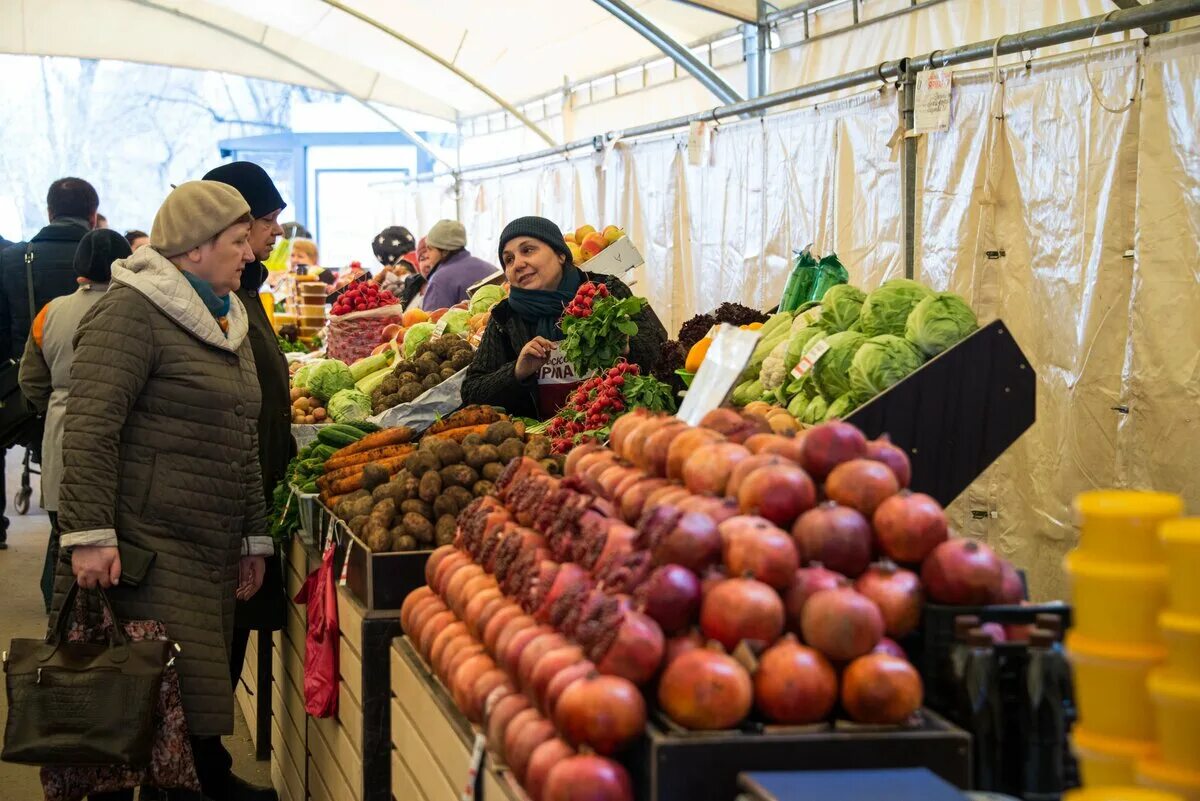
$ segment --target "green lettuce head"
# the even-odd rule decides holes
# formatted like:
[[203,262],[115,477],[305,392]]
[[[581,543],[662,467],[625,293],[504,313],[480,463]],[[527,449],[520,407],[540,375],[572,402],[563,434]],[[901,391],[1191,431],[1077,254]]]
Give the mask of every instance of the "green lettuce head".
[[867,296],[861,308],[859,323],[863,333],[869,337],[874,337],[885,334],[903,337],[908,316],[918,303],[932,294],[930,290],[918,282],[907,279],[895,279],[885,283]]
[[471,316],[489,311],[493,306],[505,297],[503,289],[496,285],[486,285],[477,290],[470,298],[468,310]]
[[362,422],[371,415],[371,402],[368,396],[356,389],[351,388],[339,391],[329,399],[327,410],[334,423]]
[[862,290],[847,284],[837,284],[827,290],[821,301],[822,311],[821,324],[832,332],[847,331],[858,322],[862,306],[867,296]]
[[341,390],[352,388],[355,383],[354,376],[347,365],[337,359],[325,359],[315,364],[306,376],[307,388],[312,395],[322,402],[326,402]]
[[828,336],[825,341],[829,346],[829,350],[819,357],[812,369],[813,380],[819,392],[828,402],[832,402],[850,391],[849,369],[856,352],[868,339],[861,333],[846,331]]
[[423,322],[414,325],[408,329],[404,336],[403,345],[405,358],[411,359],[420,345],[431,338],[435,328],[435,323],[429,322]]
[[452,309],[444,314],[439,324],[443,321],[446,323],[445,333],[448,334],[458,335],[466,332],[468,321],[472,315],[468,310]]
[[956,344],[978,328],[977,319],[973,311],[959,295],[948,292],[940,292],[923,299],[911,312],[906,322],[905,337],[922,351],[926,357],[932,358]]
[[830,333],[820,325],[815,325],[801,328],[795,332],[791,333],[784,359],[784,370],[789,373],[800,360],[810,344],[820,337]]
[[924,360],[920,351],[909,341],[897,336],[887,334],[869,338],[854,355],[849,372],[851,392],[858,400],[865,402],[898,382],[920,367]]
[[808,405],[812,399],[806,394],[802,392],[793,397],[787,405],[787,410],[791,415],[799,420],[803,419]]
[[816,424],[823,421],[828,407],[828,405],[824,398],[819,395],[812,399],[806,408],[804,413],[801,417],[801,422],[809,424]]
[[824,419],[826,421],[837,419],[843,420],[860,405],[852,393],[846,393],[838,398],[828,406]]
[[301,367],[292,377],[291,383],[294,388],[303,389],[307,389],[307,385],[308,377],[314,366],[319,362],[308,362]]

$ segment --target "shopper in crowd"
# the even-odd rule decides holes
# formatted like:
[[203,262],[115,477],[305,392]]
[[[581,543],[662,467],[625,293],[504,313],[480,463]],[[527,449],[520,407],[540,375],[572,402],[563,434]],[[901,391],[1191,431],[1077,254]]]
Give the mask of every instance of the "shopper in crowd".
[[401,226],[390,226],[379,233],[372,241],[372,251],[382,267],[373,277],[374,282],[397,297],[402,293],[406,279],[413,274],[416,265],[414,236],[408,229]]
[[[247,244],[252,221],[249,205],[233,187],[216,181],[192,181],[180,185],[167,196],[152,222],[151,245],[114,264],[110,288],[84,319],[77,332],[62,444],[64,463],[59,495],[60,544],[71,552],[70,564],[59,563],[53,605],[59,607],[73,579],[86,589],[105,587],[115,613],[124,620],[158,619],[182,649],[175,663],[180,677],[183,705],[202,791],[207,798],[231,800],[262,797],[230,783],[227,761],[219,737],[233,732],[233,694],[229,676],[229,655],[236,601],[254,597],[263,582],[265,557],[274,551],[268,531],[257,434],[261,396],[250,339],[248,311],[236,294],[245,263],[255,260]],[[127,568],[144,568],[121,583]],[[131,791],[102,797],[132,799]]]
[[298,275],[314,275],[323,283],[332,286],[337,277],[335,273],[319,266],[319,251],[316,243],[309,239],[295,239],[291,244],[290,266],[293,272]]
[[406,311],[414,309],[423,309],[424,297],[428,282],[428,276],[433,266],[430,258],[426,239],[424,237],[419,240],[415,253],[417,261],[416,270],[406,278],[400,292],[397,296]]
[[105,215],[97,213],[96,218],[96,222],[94,227],[97,229],[108,229],[109,227],[108,221]]
[[126,232],[124,236],[133,251],[141,247],[150,243],[150,238],[148,234],[143,231],[137,229],[133,229]]
[[440,220],[430,230],[425,238],[432,267],[422,307],[426,312],[449,307],[467,299],[469,287],[496,272],[496,267],[481,259],[472,256],[466,248],[466,229],[459,221]]
[[[99,198],[91,184],[79,178],[69,177],[53,181],[47,193],[48,224],[28,241],[10,245],[0,253],[0,362],[10,359],[21,360],[32,320],[45,305],[55,298],[72,294],[77,287],[74,257],[80,241],[88,231],[96,227]],[[7,518],[4,514],[7,498],[5,483],[4,459],[0,455],[0,549],[6,548]],[[35,426],[30,433],[30,445],[37,446],[41,440],[41,430]],[[32,293],[26,275],[32,275]]]
[[[248,204],[253,218],[248,242],[255,259],[246,265],[236,295],[248,312],[250,342],[262,397],[258,418],[258,453],[265,499],[271,498],[278,484],[285,480],[286,468],[295,451],[291,434],[290,381],[288,366],[258,292],[268,276],[265,264],[283,230],[277,221],[286,205],[274,183],[262,167],[251,162],[242,161],[223,165],[204,175],[205,181],[219,181],[234,187]],[[281,561],[275,551],[267,559],[262,588],[251,598],[239,601],[235,609],[234,633],[230,657],[230,677],[235,688],[242,673],[251,631],[272,632],[282,628],[287,613]],[[259,798],[275,797],[273,790],[261,790]],[[232,768],[232,757],[225,752],[228,765]],[[231,774],[230,782],[242,782]],[[264,647],[270,647],[268,635]]]
[[112,230],[89,231],[80,242],[74,258],[74,266],[79,287],[73,294],[54,299],[42,309],[34,320],[20,365],[19,380],[23,395],[45,419],[41,452],[40,507],[48,512],[51,527],[41,581],[44,602],[48,611],[52,595],[54,568],[58,553],[58,489],[62,471],[62,435],[73,353],[73,338],[81,320],[108,288],[113,261],[127,257],[133,253],[126,239]]
[[[576,266],[559,228],[547,219],[530,216],[514,220],[504,228],[499,241],[499,258],[511,287],[509,297],[496,304],[462,387],[463,403],[499,405],[513,414],[544,419],[553,414],[577,381],[564,380],[563,372],[555,369],[554,375],[540,376],[541,368],[558,355],[556,343],[564,337],[559,324],[564,309],[585,281],[603,283],[614,298],[631,297],[631,291],[618,277],[588,274]],[[648,305],[634,319],[639,331],[630,338],[626,356],[629,362],[639,365],[643,374],[648,375],[660,357],[667,333],[653,310]]]

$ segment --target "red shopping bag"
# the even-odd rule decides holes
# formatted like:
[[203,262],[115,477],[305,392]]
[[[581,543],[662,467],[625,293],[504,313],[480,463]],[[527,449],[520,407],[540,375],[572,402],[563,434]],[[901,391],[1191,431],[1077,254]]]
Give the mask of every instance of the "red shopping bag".
[[300,604],[307,604],[307,628],[305,648],[304,687],[306,711],[312,716],[322,718],[334,716],[337,712],[339,671],[338,664],[339,639],[337,602],[333,563],[334,549],[332,543],[324,552],[322,564],[310,574],[294,600]]

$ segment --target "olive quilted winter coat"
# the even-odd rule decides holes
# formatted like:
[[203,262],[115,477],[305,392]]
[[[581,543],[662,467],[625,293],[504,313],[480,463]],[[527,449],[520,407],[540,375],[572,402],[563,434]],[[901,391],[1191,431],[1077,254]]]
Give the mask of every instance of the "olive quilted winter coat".
[[[77,333],[63,444],[64,469],[58,506],[63,546],[123,544],[155,552],[156,560],[139,587],[118,586],[109,593],[115,612],[124,619],[160,619],[182,649],[177,661],[187,722],[192,736],[222,735],[233,731],[233,701],[227,660],[232,636],[239,559],[244,554],[271,554],[257,443],[260,391],[248,335],[247,309],[232,296],[227,336],[178,269],[150,247],[114,263],[111,288],[84,319]],[[56,609],[71,582],[69,564],[60,564],[55,596]]]

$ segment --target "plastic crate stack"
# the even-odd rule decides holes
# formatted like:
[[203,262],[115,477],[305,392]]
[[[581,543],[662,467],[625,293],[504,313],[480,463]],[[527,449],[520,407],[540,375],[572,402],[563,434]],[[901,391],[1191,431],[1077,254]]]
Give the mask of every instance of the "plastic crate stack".
[[1071,586],[1075,620],[1065,644],[1074,672],[1078,722],[1071,736],[1085,786],[1133,785],[1139,778],[1139,769],[1156,767],[1159,750],[1149,684],[1150,675],[1167,660],[1158,617],[1167,605],[1167,553],[1159,534],[1160,524],[1180,518],[1183,500],[1173,494],[1114,490],[1083,493],[1075,500],[1080,522],[1080,546],[1065,557],[1065,566]]

